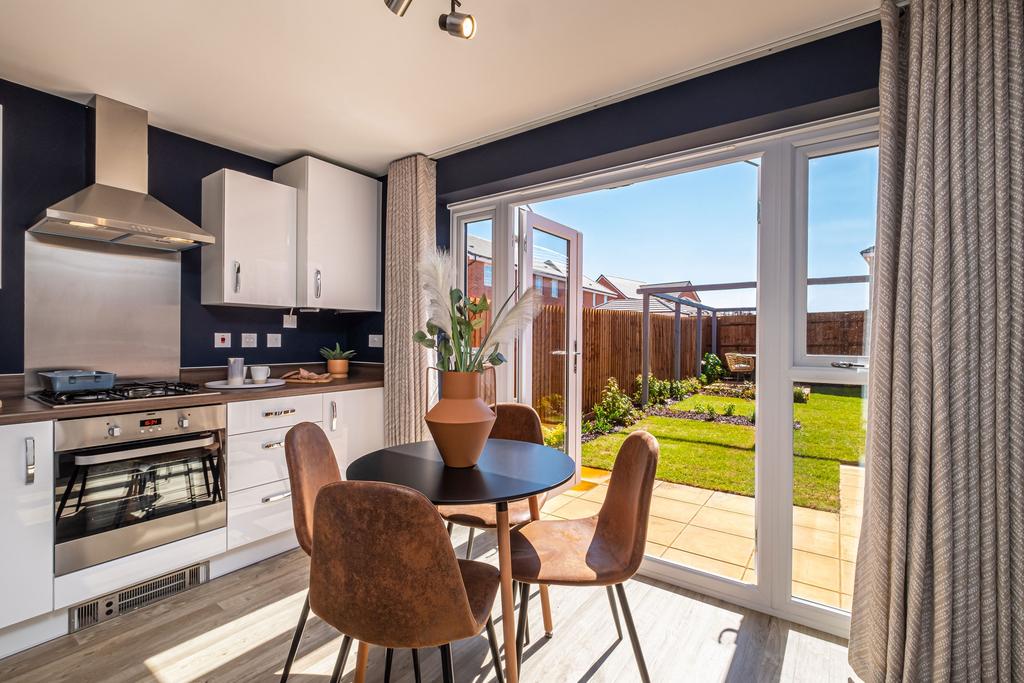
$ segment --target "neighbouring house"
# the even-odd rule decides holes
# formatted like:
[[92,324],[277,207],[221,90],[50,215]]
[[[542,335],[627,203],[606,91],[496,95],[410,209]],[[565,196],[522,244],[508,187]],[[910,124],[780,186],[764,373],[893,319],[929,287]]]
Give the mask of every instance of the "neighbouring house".
[[[542,304],[547,305],[565,302],[566,272],[565,258],[553,251],[539,247],[535,250],[535,257],[533,267],[533,286],[542,294]],[[470,233],[467,237],[466,277],[467,291],[470,296],[486,295],[489,299],[493,299],[493,277],[492,244],[490,240]],[[613,290],[586,276],[582,276],[583,306],[587,308],[597,308],[618,296]]]
[[[596,307],[605,310],[624,310],[640,312],[643,310],[643,296],[637,290],[648,283],[643,281],[605,274],[601,274],[595,281],[599,284],[615,293],[616,297]],[[671,303],[652,297],[650,303],[651,313],[674,313],[674,307]],[[680,298],[684,298],[697,302],[702,301],[696,291],[683,291],[673,293]],[[683,313],[687,314],[693,312],[688,308],[684,308]],[[686,284],[691,284],[690,281],[682,281]]]

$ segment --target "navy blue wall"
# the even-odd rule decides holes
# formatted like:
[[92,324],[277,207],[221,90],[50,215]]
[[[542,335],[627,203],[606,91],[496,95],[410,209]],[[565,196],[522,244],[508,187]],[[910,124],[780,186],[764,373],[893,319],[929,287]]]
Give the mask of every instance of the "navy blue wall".
[[[880,24],[873,23],[686,81],[440,159],[437,168],[437,229],[439,246],[447,246],[449,237],[447,204],[591,170],[605,159],[604,167],[630,160],[624,151],[642,149],[641,158],[683,150],[693,145],[685,136],[720,128],[722,139],[735,139],[728,126],[746,121],[754,121],[741,134],[769,131],[778,127],[876,106],[881,41]],[[772,115],[788,111],[794,114],[784,119]]]
[[[91,183],[93,174],[88,155],[92,111],[81,104],[0,80],[0,104],[3,108],[2,279],[0,301],[0,373],[17,373],[23,370],[23,299],[24,231],[44,208]],[[343,346],[359,350],[358,360],[383,361],[382,349],[367,349],[367,335],[383,333],[383,314],[338,314],[327,312],[300,314],[298,329],[282,329],[281,310],[201,306],[200,301],[201,252],[197,248],[182,254],[182,335],[181,362],[183,366],[224,364],[228,355],[242,355],[255,362],[303,362],[317,360],[319,346],[340,341]],[[149,132],[149,193],[197,224],[201,221],[201,178],[221,168],[228,168],[271,179],[274,164],[152,127]],[[214,332],[232,332],[234,348],[212,349]],[[260,348],[240,349],[241,332],[258,332]],[[264,349],[266,332],[282,333],[282,348]]]

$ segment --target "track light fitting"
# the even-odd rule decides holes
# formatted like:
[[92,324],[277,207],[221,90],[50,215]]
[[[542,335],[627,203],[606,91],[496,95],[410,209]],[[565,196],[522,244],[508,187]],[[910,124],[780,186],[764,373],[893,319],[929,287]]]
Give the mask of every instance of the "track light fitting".
[[439,18],[439,25],[441,29],[453,36],[465,39],[470,39],[475,36],[477,25],[473,16],[465,13],[457,12],[456,8],[461,6],[460,0],[452,0],[451,9],[448,14],[441,14]]
[[400,17],[404,16],[407,10],[411,4],[413,0],[384,0],[385,4],[391,12]]

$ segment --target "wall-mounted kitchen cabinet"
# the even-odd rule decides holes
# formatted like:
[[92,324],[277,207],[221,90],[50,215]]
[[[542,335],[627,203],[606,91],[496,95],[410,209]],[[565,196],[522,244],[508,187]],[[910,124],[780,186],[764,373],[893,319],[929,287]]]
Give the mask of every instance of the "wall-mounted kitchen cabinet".
[[305,156],[278,168],[274,173],[275,181],[295,188],[298,192],[296,243],[296,306],[322,308],[350,311],[380,311],[381,253],[381,185],[379,181],[311,157]]
[[202,180],[202,227],[214,235],[217,243],[202,248],[202,304],[207,305],[223,305],[277,307],[293,307],[296,303],[296,235],[297,191],[292,187],[223,168]]

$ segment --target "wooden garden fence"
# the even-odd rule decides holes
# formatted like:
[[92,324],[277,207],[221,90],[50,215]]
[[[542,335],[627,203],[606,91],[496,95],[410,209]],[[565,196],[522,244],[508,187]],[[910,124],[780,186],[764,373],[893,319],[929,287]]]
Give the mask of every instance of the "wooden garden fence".
[[[580,366],[584,412],[588,412],[599,399],[608,378],[614,377],[625,390],[632,392],[634,380],[641,373],[642,357],[641,337],[642,316],[640,312],[584,308],[581,334],[582,350]],[[564,392],[566,362],[572,362],[571,349],[565,349],[564,307],[557,305],[543,306],[533,324],[532,382],[535,405],[543,412],[558,412]],[[864,311],[808,314],[808,352],[812,354],[859,355],[864,351]],[[714,351],[722,358],[727,352],[754,353],[756,344],[756,314],[718,315],[717,348],[712,349],[711,318],[706,313],[702,318],[702,353]],[[651,372],[657,378],[671,378],[673,371],[673,315],[651,315]],[[694,346],[695,316],[686,316],[681,319],[683,377],[691,374],[684,369],[696,367]],[[552,352],[568,352],[563,356]]]

